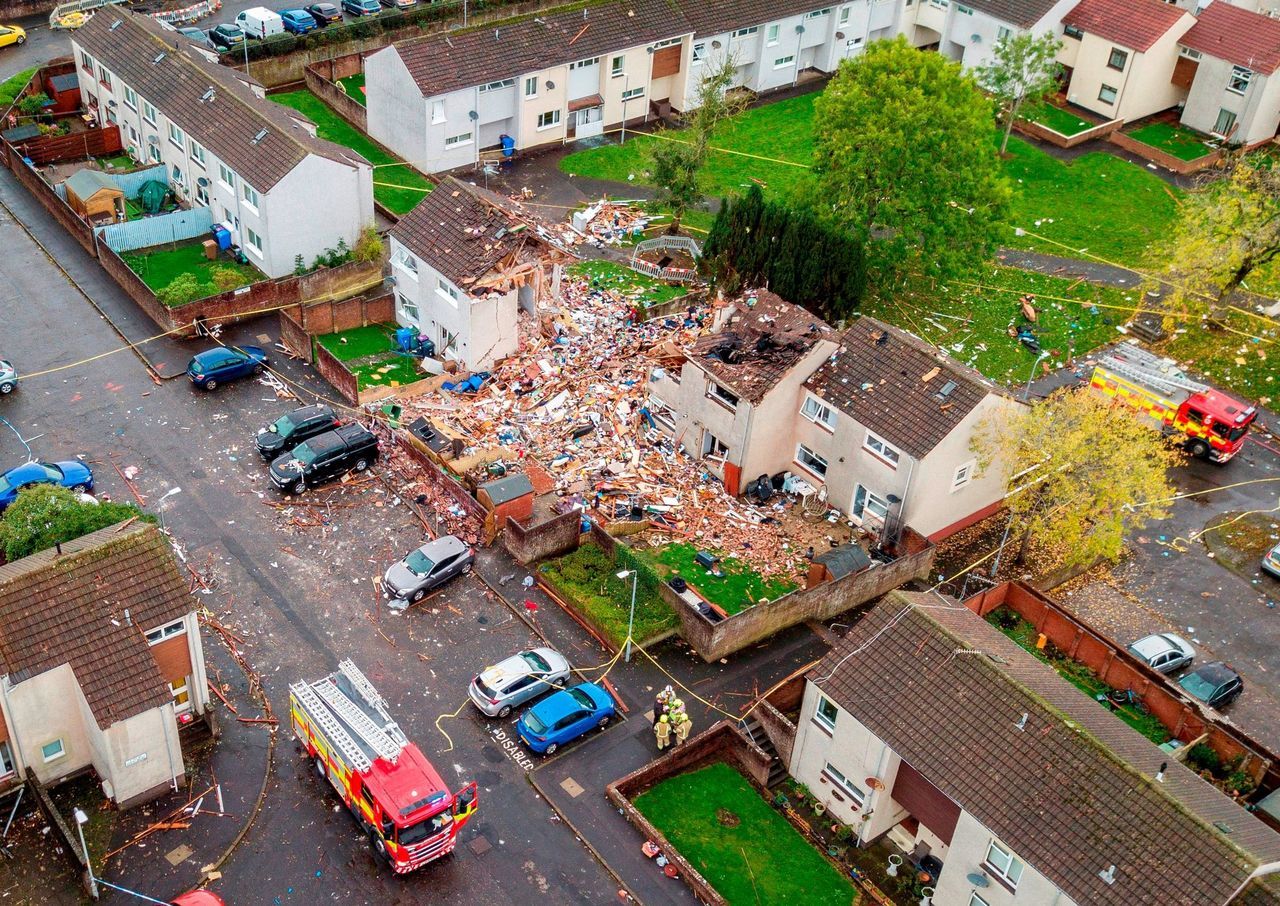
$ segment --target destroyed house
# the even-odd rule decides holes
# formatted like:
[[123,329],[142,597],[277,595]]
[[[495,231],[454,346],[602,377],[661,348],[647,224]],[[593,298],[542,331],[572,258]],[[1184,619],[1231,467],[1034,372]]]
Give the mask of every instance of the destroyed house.
[[438,357],[455,361],[470,370],[487,369],[518,350],[520,310],[533,315],[541,302],[558,295],[562,263],[570,257],[554,249],[544,228],[516,202],[449,176],[417,207],[398,222],[389,235],[397,321],[433,341]]
[[915,336],[872,318],[862,317],[843,336],[841,344],[805,381],[793,421],[794,458],[811,482],[824,484],[828,502],[876,535],[888,524],[907,524],[932,540],[943,538],[994,512],[1003,502],[1006,474],[1000,458],[981,471],[972,441],[991,420],[1024,406],[990,381]]
[[902,853],[902,872],[926,873],[935,906],[1207,906],[1275,906],[1280,900],[1280,835],[961,603],[933,594],[892,592],[858,622],[826,657],[808,672],[789,768],[836,820],[854,828],[859,846],[883,839]]
[[766,290],[747,292],[720,313],[718,328],[698,338],[685,352],[678,367],[654,369],[650,377],[649,410],[655,421],[722,480],[727,490],[735,495],[758,476],[794,468],[795,445],[792,436],[794,416],[804,381],[837,347],[838,334],[820,318]]
[[195,602],[163,536],[152,525],[129,520],[0,567],[0,770],[8,781],[21,779],[28,767],[42,783],[53,784],[92,768],[97,773],[105,796],[123,806],[147,800],[184,781],[181,730],[206,711],[209,696]]

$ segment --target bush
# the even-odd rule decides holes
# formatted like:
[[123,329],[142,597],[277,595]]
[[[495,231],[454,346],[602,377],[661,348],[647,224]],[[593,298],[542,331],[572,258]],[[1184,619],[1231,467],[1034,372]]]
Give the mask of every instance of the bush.
[[1209,746],[1203,743],[1199,743],[1191,748],[1186,757],[1186,762],[1189,766],[1198,771],[1207,771],[1216,776],[1222,769],[1221,757]]
[[380,261],[384,252],[384,243],[375,226],[369,225],[362,230],[357,240],[353,254],[354,260],[361,262],[370,263]]
[[201,284],[194,274],[185,273],[178,276],[165,287],[156,293],[157,297],[165,306],[172,307],[181,305],[212,294],[213,288],[210,284]]
[[16,501],[7,508],[0,520],[0,546],[9,562],[75,539],[100,529],[134,517],[153,523],[157,520],[130,504],[111,502],[87,503],[69,489],[48,485],[38,485],[20,490]]
[[245,281],[239,272],[233,268],[220,265],[216,265],[210,268],[210,272],[214,285],[219,292],[224,292],[236,289],[243,285]]
[[1021,619],[1019,615],[1011,609],[1006,607],[1000,607],[994,612],[993,616],[998,627],[1006,631],[1012,631],[1017,627]]
[[35,115],[41,113],[50,100],[49,96],[45,92],[41,92],[36,94],[25,97],[18,102],[19,111],[23,114],[29,116]]

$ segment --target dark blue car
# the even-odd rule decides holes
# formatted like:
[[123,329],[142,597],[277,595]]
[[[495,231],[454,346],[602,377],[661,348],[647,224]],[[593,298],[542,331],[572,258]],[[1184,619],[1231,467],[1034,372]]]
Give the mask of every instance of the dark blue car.
[[213,390],[222,383],[250,375],[261,374],[269,363],[267,355],[260,347],[247,345],[240,347],[215,347],[198,354],[191,359],[187,369],[188,377],[194,385],[206,390]]
[[615,704],[609,693],[594,683],[583,683],[571,688],[556,692],[525,712],[517,722],[517,731],[528,747],[538,753],[553,754],[560,745],[566,744],[595,728],[604,728],[616,714]]
[[9,470],[0,475],[0,510],[5,509],[16,500],[19,491],[23,488],[41,484],[53,484],[83,492],[92,492],[94,485],[92,471],[80,461],[69,461],[53,463],[33,461]]
[[318,27],[317,21],[310,13],[303,9],[288,9],[280,13],[285,30],[294,34],[304,34]]

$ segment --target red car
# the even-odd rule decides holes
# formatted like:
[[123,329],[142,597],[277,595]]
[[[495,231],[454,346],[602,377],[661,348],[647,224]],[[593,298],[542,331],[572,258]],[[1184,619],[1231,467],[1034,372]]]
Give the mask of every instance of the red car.
[[171,906],[226,906],[225,901],[218,895],[206,890],[197,889],[180,895],[171,901]]

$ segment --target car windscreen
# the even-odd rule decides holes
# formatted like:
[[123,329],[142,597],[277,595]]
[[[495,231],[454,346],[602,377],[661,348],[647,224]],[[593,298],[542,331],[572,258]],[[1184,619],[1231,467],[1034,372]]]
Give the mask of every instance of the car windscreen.
[[444,811],[434,816],[406,827],[399,828],[397,833],[398,841],[401,845],[413,845],[445,829],[453,821],[452,814],[448,811]]
[[1196,697],[1206,701],[1211,698],[1218,685],[1209,681],[1198,674],[1192,673],[1182,678],[1179,683],[1184,689]]
[[535,671],[544,672],[550,672],[550,667],[549,663],[534,651],[525,651],[520,653],[520,657]]
[[573,698],[575,702],[587,710],[596,711],[596,704],[590,696],[580,688],[569,689],[568,694]]
[[1233,442],[1243,438],[1249,429],[1249,425],[1234,427],[1227,436],[1229,441]]
[[293,457],[305,464],[311,464],[316,458],[317,452],[310,447],[306,442],[296,447],[293,451]]
[[61,468],[51,464],[43,463],[39,466],[49,481],[58,482],[64,479],[65,475]]
[[535,734],[540,734],[546,731],[547,727],[538,717],[534,710],[530,710],[525,713],[523,719],[527,728]]
[[494,698],[496,694],[495,690],[485,683],[481,677],[477,676],[475,680],[475,685],[482,695],[488,698]]
[[292,420],[289,415],[284,415],[271,425],[270,428],[273,432],[278,434],[283,437],[288,437],[298,427]]
[[408,555],[404,561],[406,567],[417,576],[424,576],[428,575],[435,564],[432,560],[424,555],[421,550],[417,550]]
[[13,486],[6,477],[0,476],[0,494],[4,494],[13,489]]

